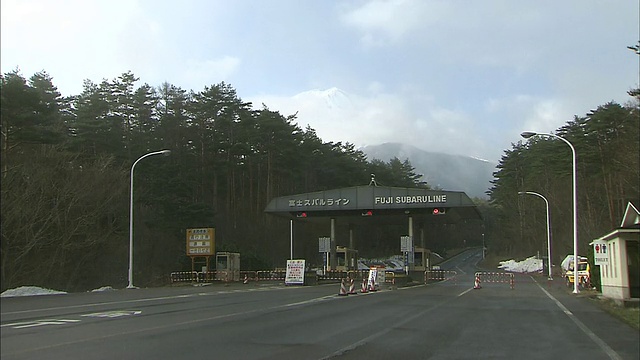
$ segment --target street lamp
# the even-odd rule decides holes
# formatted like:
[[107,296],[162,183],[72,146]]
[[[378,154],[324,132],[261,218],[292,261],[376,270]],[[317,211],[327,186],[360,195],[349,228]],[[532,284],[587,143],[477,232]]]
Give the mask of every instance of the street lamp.
[[547,234],[548,256],[548,280],[553,280],[552,276],[551,245],[550,219],[549,212],[549,203],[547,199],[542,195],[536,192],[530,191],[526,191],[522,192],[518,192],[519,195],[528,194],[537,196],[541,198],[545,201],[546,207],[546,212]]
[[578,231],[577,226],[578,226],[577,203],[577,182],[576,169],[577,165],[576,160],[576,154],[574,146],[567,140],[560,136],[548,133],[542,133],[529,131],[521,132],[521,136],[526,139],[537,135],[554,137],[566,143],[571,148],[572,154],[572,181],[573,195],[572,193],[573,201],[573,225],[574,259],[574,288],[573,293],[575,294],[579,293],[577,272],[579,260],[578,255]]
[[128,280],[128,284],[127,289],[136,288],[133,284],[133,212],[134,204],[133,200],[134,178],[134,169],[137,163],[143,159],[150,156],[163,154],[165,155],[169,155],[171,151],[169,150],[162,150],[145,154],[137,159],[133,164],[131,168],[130,181],[130,213],[129,246],[129,257]]

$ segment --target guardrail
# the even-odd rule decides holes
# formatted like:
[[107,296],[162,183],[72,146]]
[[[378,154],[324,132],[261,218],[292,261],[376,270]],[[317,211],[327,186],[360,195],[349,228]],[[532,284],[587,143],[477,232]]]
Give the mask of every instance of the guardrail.
[[322,273],[317,273],[318,280],[341,280],[349,278],[349,272],[345,271],[337,270],[326,270]]
[[[476,282],[483,283],[481,282],[490,283],[508,283],[511,289],[514,289],[515,283],[515,277],[513,273],[501,272],[476,272],[475,274]],[[479,286],[479,284],[475,284],[474,287]]]
[[[245,283],[251,282],[268,281],[285,281],[286,275],[286,270],[282,269],[274,270],[252,271],[242,271],[238,272],[228,271],[208,271],[204,272],[190,271],[170,272],[170,282],[175,283],[194,282],[192,283],[209,282],[236,282],[241,281]],[[356,280],[368,278],[369,270],[352,270],[348,271],[333,270],[329,271],[325,271],[324,274],[316,273],[317,280],[333,280],[338,281],[352,279]],[[386,271],[385,283],[394,283],[396,274],[392,272]]]
[[170,279],[171,283],[180,282],[194,282],[198,281],[198,272],[194,271],[183,271],[179,272],[172,272],[170,275]]
[[182,271],[180,272],[172,272],[170,275],[170,279],[171,283],[184,282],[208,282],[217,281],[226,282],[233,281],[233,272],[229,271],[208,271],[204,272],[190,271]]
[[347,280],[352,279],[356,280],[368,277],[369,270],[350,270],[346,271],[340,270],[326,270],[323,272],[318,272],[317,275],[318,280],[336,280],[336,281],[340,280],[347,279]]
[[448,280],[452,279],[456,280],[457,272],[452,270],[426,270],[424,273],[424,283],[427,284],[430,282]]
[[284,281],[286,276],[286,270],[281,270],[277,269],[279,270],[274,270],[256,271],[256,281]]

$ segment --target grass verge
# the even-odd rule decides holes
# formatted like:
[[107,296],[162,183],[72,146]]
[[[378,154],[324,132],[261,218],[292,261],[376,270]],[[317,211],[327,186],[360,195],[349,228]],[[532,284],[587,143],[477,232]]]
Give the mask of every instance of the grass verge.
[[591,299],[596,302],[599,307],[613,316],[617,318],[626,323],[637,330],[640,330],[640,308],[635,308],[625,307],[618,304],[612,300],[601,297],[592,297]]

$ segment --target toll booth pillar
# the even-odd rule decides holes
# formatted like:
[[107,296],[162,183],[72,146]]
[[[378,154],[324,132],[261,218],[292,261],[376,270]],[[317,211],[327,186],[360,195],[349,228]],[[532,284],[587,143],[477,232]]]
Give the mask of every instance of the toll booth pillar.
[[330,266],[330,270],[335,270],[337,269],[336,246],[336,219],[331,217],[330,222],[330,227],[331,225],[330,234],[330,255],[329,260]]

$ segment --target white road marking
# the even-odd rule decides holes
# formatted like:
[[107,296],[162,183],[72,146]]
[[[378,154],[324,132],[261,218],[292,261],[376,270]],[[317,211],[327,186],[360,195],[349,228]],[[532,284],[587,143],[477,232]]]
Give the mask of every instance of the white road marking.
[[618,354],[601,339],[596,335],[583,323],[568,309],[558,300],[554,297],[545,289],[532,277],[531,277],[539,288],[553,301],[554,301],[559,308],[590,338],[608,355],[610,359],[616,359],[614,360],[622,359]]
[[280,307],[290,307],[308,304],[324,301],[330,300],[336,298],[336,296],[334,295],[328,295],[330,296],[325,296],[295,303],[285,304]]
[[119,317],[128,316],[138,315],[142,313],[142,311],[136,310],[115,310],[117,311],[97,312],[99,313],[84,314],[80,316],[85,317],[108,318],[115,318]]
[[15,329],[29,328],[31,327],[51,325],[67,325],[65,324],[80,322],[80,320],[64,319],[43,319],[39,320],[24,322],[13,323],[1,325],[3,327],[11,327]]

